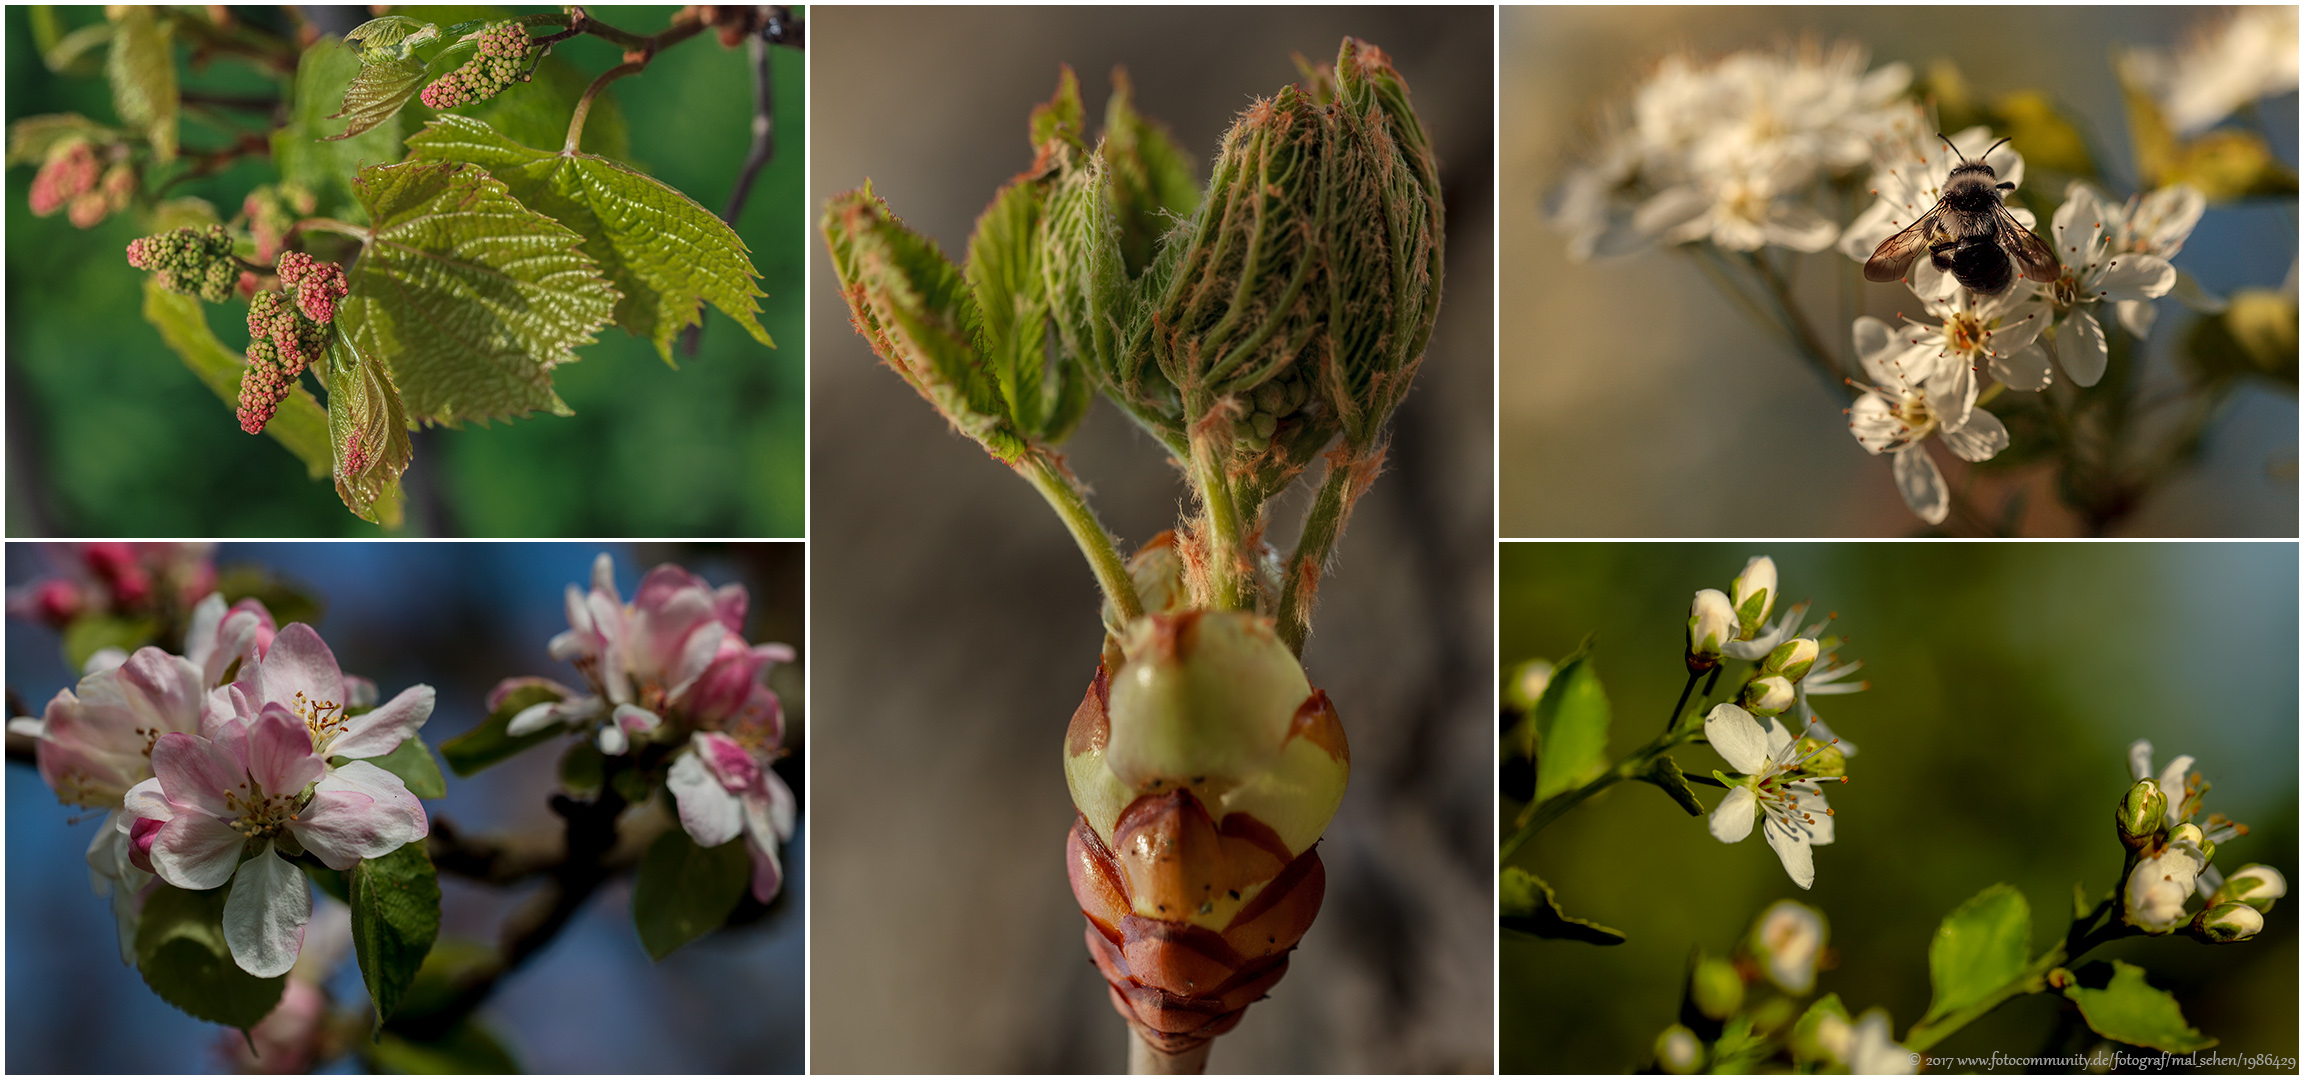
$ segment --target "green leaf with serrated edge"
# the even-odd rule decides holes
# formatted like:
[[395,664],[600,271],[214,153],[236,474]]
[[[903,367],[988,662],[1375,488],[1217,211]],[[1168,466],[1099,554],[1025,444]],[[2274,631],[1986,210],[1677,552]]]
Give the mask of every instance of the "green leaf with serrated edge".
[[1189,216],[1198,203],[1199,191],[1194,166],[1163,125],[1150,121],[1134,110],[1133,89],[1123,70],[1114,69],[1112,94],[1108,104],[1101,152],[1112,175],[1111,195],[1121,231],[1120,244],[1128,275],[1138,275],[1150,261],[1158,242],[1177,222]]
[[573,794],[586,795],[597,793],[604,784],[606,760],[602,751],[590,740],[578,740],[571,743],[559,762],[559,776],[563,789]]
[[[555,55],[548,55],[537,65],[528,82],[515,82],[490,99],[460,107],[447,115],[459,115],[487,125],[506,139],[523,146],[562,147],[573,110],[594,77]],[[619,160],[630,158],[627,124],[616,98],[616,88],[613,84],[595,97],[585,122],[580,149],[587,153]],[[445,70],[436,57],[433,71]]]
[[[2177,1054],[2188,1054],[2217,1045],[2218,1040],[2192,1028],[2184,1018],[2177,1000],[2169,993],[2149,985],[2143,968],[2115,959],[2109,981],[2101,988],[2089,988],[2079,981],[2063,989],[2064,996],[2076,1003],[2089,1026],[2099,1034],[2116,1041]],[[2083,970],[2083,982],[2092,973]]]
[[419,839],[380,857],[363,860],[350,873],[350,900],[354,943],[359,966],[373,1002],[377,1031],[394,1012],[436,939],[440,923],[440,892],[436,872],[423,842]]
[[440,424],[518,416],[540,408],[564,416],[571,412],[552,390],[550,368],[575,359],[573,348],[593,342],[593,332],[608,321],[619,297],[581,251],[579,235],[516,202],[503,185],[477,166],[414,161],[362,170],[354,187],[371,215],[371,242],[349,272],[350,293],[342,302],[336,324],[364,356],[383,361],[411,419]]
[[683,829],[674,828],[661,835],[650,847],[640,866],[632,904],[639,937],[652,959],[659,961],[686,943],[719,927],[739,902],[750,881],[750,858],[741,837],[713,848],[699,847]]
[[195,1018],[246,1030],[262,1020],[280,1002],[287,976],[259,978],[242,970],[234,961],[222,930],[222,917],[230,886],[194,892],[155,882],[143,905],[134,944],[137,966],[146,984],[164,1001]]
[[1986,888],[1945,917],[1930,944],[1929,963],[1934,990],[1932,1004],[1922,1023],[1984,999],[2023,972],[2029,961],[2031,921],[2028,903],[2021,892],[2003,882]]
[[998,386],[973,345],[975,314],[964,277],[935,243],[907,229],[868,185],[834,197],[828,204],[821,226],[855,324],[881,357],[953,425],[1003,462],[1016,462],[1028,451],[1024,440],[1006,418]]
[[427,66],[416,60],[381,58],[365,61],[345,89],[339,110],[325,119],[346,121],[345,131],[324,137],[327,141],[340,141],[358,136],[382,124],[396,115],[426,82]]
[[65,138],[78,137],[104,143],[116,142],[120,135],[117,131],[78,114],[46,114],[19,119],[10,124],[6,164],[43,164],[52,146]]
[[437,1039],[419,1042],[396,1032],[385,1031],[372,1046],[360,1051],[375,1071],[396,1074],[509,1074],[523,1071],[515,1057],[486,1027],[468,1018]]
[[123,616],[104,613],[86,613],[74,617],[65,627],[61,642],[62,650],[72,671],[82,671],[91,656],[105,648],[117,648],[130,653],[145,645],[155,644],[161,626],[156,616]]
[[1682,771],[1669,755],[1660,755],[1650,770],[1639,778],[1653,784],[1672,796],[1675,801],[1692,816],[1702,816],[1706,811],[1691,789]]
[[350,138],[337,137],[339,126],[326,115],[338,107],[363,65],[356,51],[332,36],[318,39],[304,51],[298,65],[289,121],[270,136],[273,159],[283,181],[300,184],[316,196],[323,215],[362,219],[366,211],[353,197],[351,177],[362,167],[399,161],[407,123],[398,111]]
[[1052,414],[1042,427],[1060,434],[1068,433],[1082,416],[1096,384],[1107,383],[1113,400],[1165,439],[1181,444],[1182,428],[1143,404],[1135,387],[1115,384],[1119,325],[1127,298],[1126,272],[1120,252],[1118,230],[1108,195],[1109,173],[1101,158],[1059,149],[1056,153],[1065,163],[1054,183],[1043,189],[1041,219],[1035,236],[1050,319],[1061,347]]
[[994,377],[1014,425],[1027,436],[1041,442],[1057,442],[1067,436],[1085,409],[1072,407],[1070,398],[1083,397],[1087,387],[1070,358],[1060,354],[1052,362],[1047,348],[1049,314],[1042,260],[1047,247],[1040,242],[1042,183],[1022,178],[1002,187],[975,225],[963,270],[978,314],[976,342]]
[[1061,139],[1075,147],[1084,147],[1084,129],[1085,113],[1080,96],[1077,77],[1069,64],[1060,64],[1059,85],[1051,100],[1034,106],[1029,115],[1028,128],[1033,146],[1037,148],[1053,139]]
[[1537,786],[1533,797],[1537,802],[1584,784],[1604,770],[1610,715],[1608,700],[1588,654],[1580,650],[1561,664],[1531,713],[1537,737]]
[[762,345],[774,345],[757,320],[757,272],[741,239],[724,221],[673,188],[605,158],[538,151],[506,139],[485,123],[444,114],[407,141],[417,159],[472,163],[483,168],[525,206],[575,230],[604,277],[623,294],[614,311],[617,324],[635,336],[652,340],[665,362],[672,362],[671,344],[682,328],[701,319],[701,303],[708,301],[745,327]]
[[345,506],[361,518],[390,528],[399,526],[401,515],[400,477],[413,457],[407,418],[398,390],[382,364],[365,355],[341,333],[333,338],[326,356],[327,417],[336,490]]
[[544,686],[525,686],[508,693],[498,707],[473,729],[442,743],[438,749],[452,771],[461,777],[468,777],[489,766],[509,758],[527,749],[564,735],[565,729],[555,726],[516,737],[505,733],[512,716],[533,705],[562,699],[561,695]]
[[[153,280],[145,281],[142,314],[191,371],[230,408],[237,405],[245,357],[225,346],[211,331],[198,298],[168,291]],[[313,480],[329,475],[331,458],[327,414],[300,380],[265,427],[263,432],[295,455]]]
[[440,799],[446,796],[445,780],[431,751],[419,736],[412,735],[391,752],[381,756],[365,759],[402,779],[410,793],[420,799]]
[[1559,907],[1550,886],[1535,875],[1516,867],[1505,867],[1499,881],[1501,925],[1504,929],[1548,939],[1576,940],[1598,945],[1621,944],[1626,938],[1622,932],[1589,921],[1568,916]]
[[158,162],[172,162],[177,154],[177,126],[179,99],[169,28],[154,17],[154,7],[123,5],[107,8],[114,27],[114,39],[105,64],[115,107],[123,121],[146,132]]
[[1752,1016],[1744,1015],[1731,1017],[1723,1026],[1720,1036],[1713,1046],[1707,1070],[1713,1074],[1730,1075],[1749,1073],[1770,1051],[1765,1039],[1754,1032]]
[[345,41],[360,48],[364,56],[376,59],[410,59],[416,47],[436,39],[440,36],[439,26],[401,15],[385,15],[364,22],[345,34]]

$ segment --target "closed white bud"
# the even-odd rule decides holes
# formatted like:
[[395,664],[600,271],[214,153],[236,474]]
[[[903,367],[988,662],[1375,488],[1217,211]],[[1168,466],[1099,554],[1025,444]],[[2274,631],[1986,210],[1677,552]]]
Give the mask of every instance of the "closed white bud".
[[2204,910],[2195,922],[2201,938],[2212,943],[2229,943],[2247,940],[2260,932],[2263,927],[2263,915],[2245,903],[2231,902]]
[[1750,713],[1760,716],[1773,716],[1781,714],[1794,704],[1796,697],[1792,681],[1781,675],[1764,675],[1747,683],[1740,696],[1740,704]]
[[1819,644],[1815,639],[1796,638],[1780,645],[1765,657],[1762,664],[1762,671],[1769,674],[1778,674],[1795,683],[1799,682],[1814,665],[1820,654]]
[[1654,1048],[1657,1065],[1664,1072],[1677,1075],[1684,1075],[1696,1072],[1702,1064],[1703,1048],[1701,1043],[1690,1029],[1676,1024],[1662,1032],[1657,1038]]
[[1735,609],[1726,594],[1714,589],[1705,589],[1697,592],[1693,598],[1688,626],[1688,665],[1691,671],[1709,670],[1719,664],[1724,644],[1739,637],[1740,631]]
[[2284,897],[2287,891],[2286,879],[2277,869],[2260,864],[2248,864],[2229,876],[2209,900],[2211,906],[2235,902],[2247,905],[2260,913],[2268,913],[2277,899]]
[[1741,638],[1748,638],[1758,631],[1772,610],[1777,594],[1777,571],[1772,559],[1766,556],[1756,556],[1749,559],[1743,571],[1731,584],[1730,597],[1741,625]]

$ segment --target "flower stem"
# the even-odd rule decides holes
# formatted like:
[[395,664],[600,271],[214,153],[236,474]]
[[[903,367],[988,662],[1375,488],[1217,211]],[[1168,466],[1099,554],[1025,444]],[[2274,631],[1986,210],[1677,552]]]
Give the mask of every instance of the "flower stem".
[[1278,633],[1292,651],[1300,657],[1310,628],[1310,616],[1317,589],[1319,576],[1351,510],[1350,487],[1354,466],[1330,460],[1328,472],[1305,519],[1302,534],[1283,571],[1283,582],[1277,617]]
[[1124,562],[1075,481],[1059,469],[1044,451],[1035,450],[1011,466],[1035,487],[1063,521],[1091,567],[1106,598],[1111,602],[1123,624],[1141,616],[1144,611]]
[[[1209,548],[1206,553],[1211,595],[1206,605],[1217,610],[1244,610],[1248,608],[1241,572],[1244,548],[1240,514],[1217,437],[1195,431],[1190,438],[1192,480],[1202,503],[1205,529],[1203,538]],[[1202,409],[1203,425],[1227,421]]]
[[[1706,673],[1692,670],[1672,712],[1668,718],[1665,730],[1668,733],[1677,727],[1688,700],[1698,681]],[[1717,664],[1712,670],[1716,672],[1718,669]]]
[[[605,39],[626,49],[626,62],[603,73],[586,88],[573,111],[562,154],[572,155],[578,152],[583,128],[593,101],[606,86],[617,79],[643,71],[659,52],[692,36],[703,29],[705,24],[687,9],[665,30],[654,35],[643,37],[592,19],[580,6],[571,10],[569,29]],[[555,40],[564,35],[553,35]]]
[[1131,1029],[1130,1037],[1129,1074],[1144,1075],[1177,1074],[1192,1075],[1205,1073],[1207,1057],[1213,1041],[1203,1042],[1199,1046],[1174,1054],[1169,1054],[1148,1043]]
[[1913,1052],[1922,1052],[2015,997],[2046,990],[2049,972],[2103,944],[2138,933],[2113,915],[2117,890],[2092,911],[2074,920],[2064,940],[2058,942],[2007,982],[1978,1001],[1938,1017],[1925,1017],[1909,1030],[1902,1044]]

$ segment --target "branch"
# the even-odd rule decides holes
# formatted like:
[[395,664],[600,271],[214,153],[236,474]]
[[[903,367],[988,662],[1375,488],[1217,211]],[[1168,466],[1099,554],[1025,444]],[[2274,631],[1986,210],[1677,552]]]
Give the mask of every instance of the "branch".
[[[759,173],[773,158],[775,150],[774,129],[773,83],[768,43],[762,35],[747,38],[747,49],[753,77],[755,108],[751,124],[752,142],[721,218],[733,229],[736,225]],[[701,317],[684,331],[681,346],[683,355],[693,357],[698,351],[703,324]]]
[[575,109],[563,150],[565,154],[577,154],[584,124],[594,99],[612,81],[641,72],[659,52],[696,34],[704,28],[693,7],[683,8],[674,16],[672,25],[660,33],[644,38],[595,20],[581,7],[573,7],[570,14],[570,29],[603,38],[626,48],[624,63],[602,74],[585,90]]

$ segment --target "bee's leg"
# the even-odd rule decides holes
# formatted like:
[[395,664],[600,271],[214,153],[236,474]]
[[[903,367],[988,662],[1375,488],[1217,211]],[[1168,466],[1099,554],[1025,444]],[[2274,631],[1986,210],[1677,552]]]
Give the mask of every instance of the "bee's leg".
[[1952,254],[1960,245],[1959,240],[1948,240],[1930,245],[1931,264],[1937,270],[1949,273],[1954,269]]

